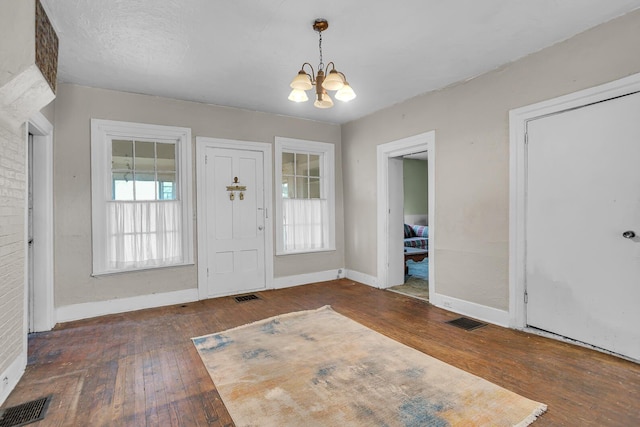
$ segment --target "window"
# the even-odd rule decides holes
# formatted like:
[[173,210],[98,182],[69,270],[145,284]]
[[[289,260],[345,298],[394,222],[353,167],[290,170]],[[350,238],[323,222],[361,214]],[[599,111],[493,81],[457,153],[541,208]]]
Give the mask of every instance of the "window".
[[192,264],[193,231],[192,231],[190,129],[174,127],[111,121],[93,119],[91,123],[93,264],[93,275],[117,272],[187,264]]
[[276,137],[276,219],[276,251],[278,255],[309,252],[335,250],[334,171],[334,145],[332,144]]

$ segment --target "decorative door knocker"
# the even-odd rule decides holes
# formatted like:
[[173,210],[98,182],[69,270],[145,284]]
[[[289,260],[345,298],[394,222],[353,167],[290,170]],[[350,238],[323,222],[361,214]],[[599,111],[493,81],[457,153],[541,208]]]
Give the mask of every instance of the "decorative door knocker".
[[228,186],[226,187],[229,194],[230,192],[229,197],[232,202],[235,198],[235,191],[239,191],[239,198],[240,200],[244,200],[244,193],[242,193],[246,191],[246,186],[240,185],[239,180],[238,182],[238,177],[234,177],[233,184],[234,185]]

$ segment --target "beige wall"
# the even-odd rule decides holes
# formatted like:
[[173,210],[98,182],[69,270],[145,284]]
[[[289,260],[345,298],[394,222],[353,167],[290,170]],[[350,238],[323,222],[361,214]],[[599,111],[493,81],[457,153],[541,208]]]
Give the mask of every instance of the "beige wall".
[[428,215],[428,163],[426,160],[410,159],[404,159],[403,164],[403,179],[404,201],[404,215]]
[[[279,136],[327,142],[336,144],[336,239],[337,251],[326,253],[282,256],[275,259],[274,275],[280,277],[340,268],[344,266],[343,219],[340,127],[335,125],[237,109],[64,84],[59,84],[55,105],[54,160],[55,271],[55,306],[60,306],[188,289],[197,287],[195,266],[180,267],[96,277],[92,277],[91,239],[90,126],[90,118],[190,127],[194,138],[193,153],[195,157],[195,136],[201,136],[274,143],[274,136]],[[194,196],[195,200],[195,169],[194,165]]]
[[[25,196],[26,192],[25,137],[25,127],[9,128],[0,125],[0,373],[4,373],[10,365],[23,351],[27,332],[24,328],[25,252]],[[3,384],[0,383],[0,397],[3,390]]]
[[3,0],[0,6],[0,56],[1,60],[0,73],[0,87],[12,80],[35,62],[35,0]]
[[640,72],[640,11],[636,11],[465,83],[417,97],[343,126],[342,131],[344,172],[346,268],[366,274],[376,275],[376,207],[376,145],[432,130],[436,130],[435,145],[436,154],[435,175],[435,261],[436,289],[438,293],[499,309],[508,309],[508,241],[509,165],[508,114],[509,110],[584,89]]

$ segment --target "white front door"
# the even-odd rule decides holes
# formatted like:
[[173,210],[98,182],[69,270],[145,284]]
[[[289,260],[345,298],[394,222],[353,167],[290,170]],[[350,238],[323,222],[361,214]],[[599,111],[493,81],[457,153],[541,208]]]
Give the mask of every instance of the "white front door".
[[[263,175],[264,162],[263,153],[259,151],[206,147],[205,152],[205,171],[204,194],[206,230],[206,236],[199,236],[206,239],[207,293],[209,297],[223,295],[235,294],[266,288],[265,261],[265,223]],[[247,189],[236,189],[237,185]]]
[[534,120],[528,123],[526,219],[526,257],[527,325],[580,341],[636,359],[640,359],[640,178],[640,94],[636,93]]

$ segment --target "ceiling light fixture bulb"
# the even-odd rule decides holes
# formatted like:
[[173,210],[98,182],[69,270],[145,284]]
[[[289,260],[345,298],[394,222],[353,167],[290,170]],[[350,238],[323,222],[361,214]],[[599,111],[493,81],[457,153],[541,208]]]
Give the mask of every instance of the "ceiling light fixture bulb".
[[333,107],[333,102],[330,96],[325,92],[325,93],[316,95],[316,101],[314,102],[314,106],[318,108],[325,109]]
[[338,100],[345,102],[347,102],[356,98],[356,94],[355,93],[348,83],[348,82],[345,81],[345,83],[342,88],[338,90],[335,96]]
[[289,95],[288,99],[294,102],[305,102],[309,99],[305,91],[300,89],[293,89]]

